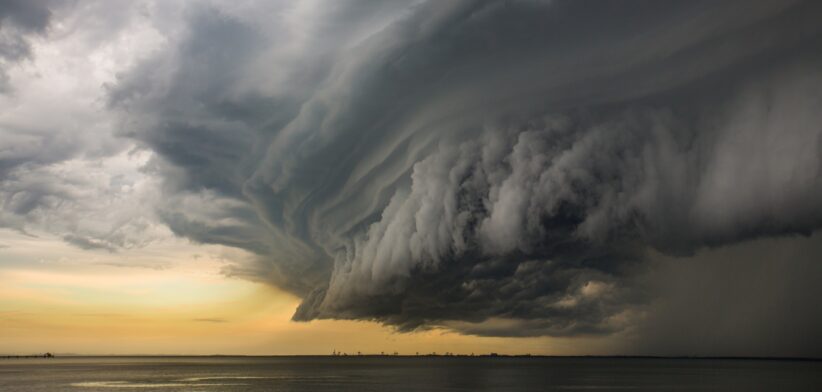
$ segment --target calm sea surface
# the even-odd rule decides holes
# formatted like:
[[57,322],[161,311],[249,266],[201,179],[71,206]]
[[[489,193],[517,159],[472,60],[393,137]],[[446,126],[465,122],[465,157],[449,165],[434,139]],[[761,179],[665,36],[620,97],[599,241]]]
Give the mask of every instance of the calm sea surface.
[[634,390],[822,391],[822,362],[748,360],[629,359],[579,358],[560,358],[354,357],[66,357],[51,359],[0,359],[0,391],[99,391],[127,389],[145,391],[389,391],[503,391]]

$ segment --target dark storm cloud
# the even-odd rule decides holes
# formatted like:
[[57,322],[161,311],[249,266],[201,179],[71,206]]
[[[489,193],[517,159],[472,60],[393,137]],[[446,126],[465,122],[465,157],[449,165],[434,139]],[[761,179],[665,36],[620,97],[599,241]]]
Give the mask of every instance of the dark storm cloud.
[[50,13],[46,6],[47,1],[25,0],[6,0],[0,7],[0,17],[4,22],[12,25],[25,31],[43,31],[47,26],[49,21]]
[[159,207],[172,230],[199,241],[246,248],[260,256],[258,265],[238,267],[233,273],[282,285],[305,298],[294,319],[349,318],[378,320],[407,330],[442,325],[471,334],[513,336],[602,334],[624,330],[652,298],[647,284],[636,278],[648,267],[648,252],[679,256],[760,237],[810,233],[822,224],[822,67],[819,51],[822,7],[818,2],[621,2],[459,1],[392,4],[373,10],[359,2],[342,2],[335,8],[283,14],[264,25],[203,7],[191,9],[185,31],[162,53],[132,71],[111,88],[111,105],[128,113],[130,135],[159,153],[153,169],[165,179],[169,202]]

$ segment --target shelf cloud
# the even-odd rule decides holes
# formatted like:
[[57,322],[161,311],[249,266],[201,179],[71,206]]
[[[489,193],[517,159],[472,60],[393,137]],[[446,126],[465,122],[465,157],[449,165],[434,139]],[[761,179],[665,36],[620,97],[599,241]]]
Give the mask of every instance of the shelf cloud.
[[462,2],[383,5],[374,9],[357,2],[293,11],[263,27],[206,7],[189,10],[186,29],[161,55],[134,69],[111,89],[110,106],[125,111],[135,124],[130,135],[158,153],[157,172],[165,179],[171,203],[159,206],[173,231],[196,240],[242,247],[259,254],[259,265],[240,271],[291,289],[305,299],[294,319],[337,318],[378,320],[408,330],[443,324],[477,335],[568,335],[620,332],[650,296],[636,280],[650,251],[679,256],[755,238],[810,233],[822,224],[821,129],[822,75],[818,53],[821,7],[816,3],[754,2],[743,8],[732,2],[657,3],[653,2]]

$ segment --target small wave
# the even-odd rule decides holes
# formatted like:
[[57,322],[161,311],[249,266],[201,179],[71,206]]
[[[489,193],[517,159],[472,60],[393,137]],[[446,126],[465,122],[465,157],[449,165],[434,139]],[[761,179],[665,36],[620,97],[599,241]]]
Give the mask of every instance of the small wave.
[[204,376],[183,378],[174,380],[180,382],[195,382],[213,380],[251,380],[255,379],[276,380],[336,380],[346,378],[341,376],[296,376],[292,375],[270,376],[252,376],[214,375],[212,376]]
[[188,382],[193,382],[213,380],[235,380],[258,379],[277,379],[278,377],[252,376],[205,376],[201,377],[193,377],[180,379],[175,381]]
[[218,386],[240,386],[248,384],[230,383],[193,383],[171,382],[145,383],[137,383],[125,381],[95,381],[91,382],[83,382],[73,383],[70,385],[74,387],[87,388],[160,388],[195,387]]

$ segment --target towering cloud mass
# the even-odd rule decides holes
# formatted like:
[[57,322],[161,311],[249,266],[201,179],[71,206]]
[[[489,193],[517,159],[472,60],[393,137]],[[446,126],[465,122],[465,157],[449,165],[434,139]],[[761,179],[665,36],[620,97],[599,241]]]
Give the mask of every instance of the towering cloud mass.
[[[735,246],[767,237],[809,235],[822,225],[822,5],[815,1],[331,1],[316,1],[223,4],[151,2],[136,7],[162,35],[162,45],[106,85],[108,109],[117,115],[119,134],[154,152],[143,173],[162,178],[162,197],[152,201],[159,217],[174,233],[197,241],[243,248],[257,255],[255,264],[236,265],[230,273],[283,286],[304,299],[294,319],[340,318],[377,320],[405,330],[441,326],[476,335],[518,336],[602,334],[631,331],[646,318],[659,288],[647,276],[656,259],[689,257],[705,249]],[[81,238],[65,237],[80,246],[118,246]],[[0,45],[0,59],[13,59]]]
[[243,11],[196,7],[186,10],[187,27],[164,51],[123,77],[110,93],[110,105],[127,113],[131,134],[160,155],[153,168],[165,178],[169,203],[160,206],[165,220],[176,233],[198,240],[241,247],[259,254],[259,264],[234,271],[238,274],[273,281],[305,298],[294,319],[336,318],[375,319],[407,330],[439,324],[480,335],[569,335],[620,331],[634,323],[650,294],[637,278],[646,267],[648,251],[675,256],[761,237],[811,233],[822,224],[822,59],[819,54],[822,7],[818,2],[590,2],[586,1],[404,2],[375,4],[368,2],[301,3],[284,7],[272,20]]

